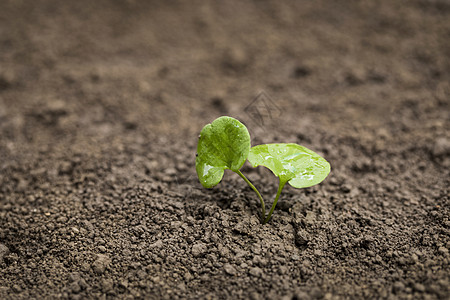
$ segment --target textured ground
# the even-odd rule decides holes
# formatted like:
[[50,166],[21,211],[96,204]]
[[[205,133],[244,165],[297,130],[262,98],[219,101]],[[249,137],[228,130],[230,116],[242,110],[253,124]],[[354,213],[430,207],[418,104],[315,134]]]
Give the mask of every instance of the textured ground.
[[[192,2],[164,1],[23,1],[3,0],[0,4],[0,299],[227,299],[342,299],[347,298],[418,299],[449,299],[450,207],[449,203],[450,165],[450,3],[444,0],[376,1],[196,1]],[[302,190],[286,188],[271,222],[263,227],[258,222],[258,199],[237,175],[227,172],[223,182],[211,190],[202,189],[195,175],[194,162],[197,137],[203,125],[222,115],[237,117],[249,127],[254,145],[263,142],[297,142],[322,154],[332,164],[332,173],[322,185]],[[278,185],[271,172],[246,166],[242,169],[261,191],[269,206]],[[261,90],[271,98],[269,109],[259,106],[261,119],[247,108]]]

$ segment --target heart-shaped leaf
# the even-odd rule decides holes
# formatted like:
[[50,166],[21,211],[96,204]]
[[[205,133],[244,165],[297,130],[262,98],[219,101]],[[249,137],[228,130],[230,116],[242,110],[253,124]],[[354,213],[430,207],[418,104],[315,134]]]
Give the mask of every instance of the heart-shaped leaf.
[[213,187],[221,181],[225,169],[230,169],[235,172],[239,170],[247,159],[251,145],[250,136],[246,127],[239,121],[231,117],[223,116],[206,125],[202,130],[200,134],[197,148],[196,169],[199,179],[202,185],[207,188]]
[[251,148],[248,158],[253,167],[262,165],[270,169],[274,174],[280,178],[280,182],[289,182],[290,185],[297,188],[303,188],[312,186],[321,182],[326,178],[330,171],[330,164],[323,158],[314,152],[300,145],[289,143],[291,144],[265,144],[256,146]]

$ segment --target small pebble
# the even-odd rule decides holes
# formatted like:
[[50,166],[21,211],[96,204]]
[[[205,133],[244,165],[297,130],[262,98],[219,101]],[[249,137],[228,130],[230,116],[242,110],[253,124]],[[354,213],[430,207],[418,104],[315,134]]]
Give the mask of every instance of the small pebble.
[[151,249],[155,248],[157,249],[162,248],[163,244],[162,240],[159,240],[149,245],[150,250]]
[[9,252],[9,250],[7,246],[3,244],[0,243],[0,263],[4,262],[3,261],[3,259]]
[[419,292],[424,292],[425,290],[425,286],[423,284],[417,283],[414,285],[414,289]]
[[192,246],[191,252],[194,257],[198,257],[204,255],[206,253],[207,249],[206,245],[202,243],[197,243]]
[[231,265],[229,264],[225,264],[224,267],[225,272],[230,275],[235,275],[236,273],[236,272],[235,268]]
[[254,276],[257,277],[261,277],[263,272],[261,268],[257,267],[254,267],[250,269],[249,273]]
[[98,254],[96,259],[92,265],[92,268],[95,273],[99,274],[103,274],[110,263],[110,260],[108,256],[102,254]]

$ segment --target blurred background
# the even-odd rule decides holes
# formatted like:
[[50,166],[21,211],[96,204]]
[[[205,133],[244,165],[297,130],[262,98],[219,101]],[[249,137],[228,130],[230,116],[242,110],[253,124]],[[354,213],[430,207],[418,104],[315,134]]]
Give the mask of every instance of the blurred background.
[[131,0],[99,1],[35,1],[3,0],[0,5],[0,123],[2,153],[21,151],[26,144],[33,149],[47,146],[96,151],[116,141],[117,145],[130,143],[139,138],[155,141],[159,138],[176,140],[180,136],[195,136],[204,124],[221,115],[232,115],[244,121],[260,139],[266,137],[244,110],[261,91],[265,91],[282,111],[281,123],[264,129],[287,135],[314,135],[321,130],[336,136],[344,134],[377,134],[386,140],[391,132],[401,139],[402,126],[424,132],[443,130],[439,123],[448,116],[444,109],[426,111],[437,106],[448,108],[449,78],[449,4],[445,1],[412,0],[408,1],[240,1],[231,2],[211,1],[135,1]]

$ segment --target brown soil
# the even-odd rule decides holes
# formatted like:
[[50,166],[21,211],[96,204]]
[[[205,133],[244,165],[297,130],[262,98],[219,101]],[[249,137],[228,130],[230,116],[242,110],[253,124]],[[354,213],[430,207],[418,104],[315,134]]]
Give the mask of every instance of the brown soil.
[[[450,207],[449,203],[450,163],[450,4],[447,0],[373,1],[136,1],[130,0],[68,1],[46,0],[33,1],[1,0],[0,9],[0,299],[226,299],[336,299],[353,298],[448,299],[450,282]],[[210,190],[202,189],[195,175],[194,161],[197,136],[203,125],[222,115],[235,116],[249,127],[254,145],[263,142],[296,142],[322,154],[333,165],[331,175],[319,186],[301,190],[286,188],[271,222],[263,227],[258,223],[259,200],[238,176],[227,172],[222,183]],[[243,170],[261,191],[269,206],[278,185],[275,176],[263,169],[253,169],[246,165]],[[262,106],[261,119],[245,110],[261,90],[271,97],[269,110]]]

